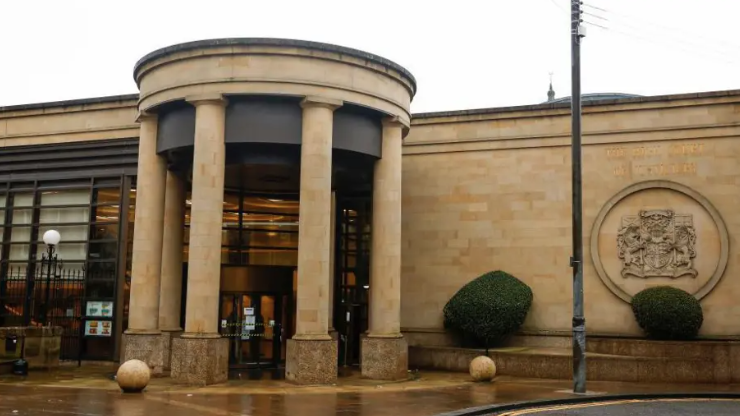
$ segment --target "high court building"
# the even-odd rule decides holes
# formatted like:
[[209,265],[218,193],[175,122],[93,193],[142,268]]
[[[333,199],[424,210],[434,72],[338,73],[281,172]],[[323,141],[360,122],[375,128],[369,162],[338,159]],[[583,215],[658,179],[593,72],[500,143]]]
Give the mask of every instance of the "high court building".
[[[0,107],[0,325],[16,325],[20,316],[42,325],[51,318],[65,330],[61,357],[115,361],[141,359],[155,372],[195,385],[219,383],[241,368],[284,368],[286,377],[298,383],[334,383],[339,367],[359,365],[365,377],[388,380],[405,378],[418,347],[452,345],[442,326],[442,307],[465,283],[490,270],[505,270],[533,287],[534,302],[522,331],[532,337],[568,337],[571,323],[571,226],[570,101],[565,98],[524,106],[412,114],[409,107],[418,87],[410,71],[382,57],[349,48],[311,42],[276,39],[219,39],[179,44],[146,54],[133,68],[139,94]],[[740,229],[740,90],[650,97],[610,94],[584,96],[583,171],[586,315],[589,334],[641,337],[628,301],[644,287],[666,283],[687,290],[701,300],[705,315],[702,337],[725,339],[740,334],[737,233]],[[42,235],[51,228],[61,233],[56,250],[62,270],[44,283]],[[640,232],[675,242],[670,247],[633,244]],[[27,293],[32,280],[37,291],[52,288],[51,305],[39,317],[40,295]]]

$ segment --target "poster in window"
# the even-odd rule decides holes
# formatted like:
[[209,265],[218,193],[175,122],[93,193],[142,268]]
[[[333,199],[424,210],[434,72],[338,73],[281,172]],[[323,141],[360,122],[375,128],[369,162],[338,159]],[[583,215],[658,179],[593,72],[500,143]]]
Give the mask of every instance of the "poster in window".
[[101,305],[100,302],[87,301],[86,306],[86,316],[91,316],[95,317],[100,316]]
[[86,316],[95,317],[113,317],[113,301],[88,301],[86,307]]
[[112,334],[112,321],[104,321],[90,320],[86,321],[85,330],[85,336],[95,336],[110,337]]
[[104,317],[113,317],[113,302],[111,301],[102,301],[104,302],[100,302],[101,306],[101,316]]

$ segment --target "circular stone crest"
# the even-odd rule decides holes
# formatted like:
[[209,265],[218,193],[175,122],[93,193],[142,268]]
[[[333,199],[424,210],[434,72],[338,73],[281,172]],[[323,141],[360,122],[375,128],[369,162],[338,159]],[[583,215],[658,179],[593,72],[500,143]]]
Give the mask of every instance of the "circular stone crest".
[[629,303],[635,294],[648,287],[666,285],[679,288],[690,293],[700,300],[712,291],[724,274],[729,257],[729,236],[723,219],[714,206],[703,196],[689,187],[675,182],[663,180],[654,180],[633,184],[613,196],[601,209],[592,228],[590,246],[591,255],[597,274],[608,289],[622,300]]

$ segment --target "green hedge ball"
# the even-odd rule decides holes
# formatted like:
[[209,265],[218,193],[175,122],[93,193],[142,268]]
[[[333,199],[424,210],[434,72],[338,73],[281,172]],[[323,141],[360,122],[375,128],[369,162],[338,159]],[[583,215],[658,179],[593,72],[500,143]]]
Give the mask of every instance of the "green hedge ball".
[[697,336],[703,322],[703,312],[699,301],[692,295],[680,289],[667,286],[658,286],[643,290],[633,297],[631,303],[633,312],[638,324],[649,338],[661,340],[690,340]]
[[532,304],[533,298],[533,293],[530,287],[515,277],[503,271],[493,271],[479,277],[462,287],[449,301],[444,308],[444,327],[483,347],[488,348],[519,329],[523,323]]

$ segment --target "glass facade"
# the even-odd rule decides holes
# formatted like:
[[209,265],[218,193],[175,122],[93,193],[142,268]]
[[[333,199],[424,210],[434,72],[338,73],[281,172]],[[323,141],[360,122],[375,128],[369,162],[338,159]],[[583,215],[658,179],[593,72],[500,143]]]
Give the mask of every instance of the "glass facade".
[[[115,360],[119,351],[119,334],[127,329],[135,219],[136,189],[135,176],[122,175],[113,177],[92,177],[63,181],[0,182],[0,326],[52,325],[64,327],[61,359]],[[227,188],[224,197],[222,240],[222,262],[225,285],[222,289],[222,296],[237,298],[246,296],[266,302],[271,299],[276,303],[260,307],[260,316],[268,323],[274,321],[281,332],[275,339],[287,339],[294,333],[295,283],[297,277],[299,194],[261,194]],[[349,331],[357,338],[366,330],[369,239],[369,200],[365,198],[339,198],[337,211],[336,284],[335,307],[340,311],[349,308],[358,315]],[[284,342],[270,344],[269,339],[260,344],[249,360],[285,359]],[[190,195],[188,191],[185,209],[182,321],[184,325],[190,214]],[[54,229],[62,236],[54,251],[59,261],[50,269],[43,234]],[[112,302],[114,312],[106,318],[90,316],[87,309],[91,303]],[[85,323],[107,319],[113,327],[107,334],[91,333]],[[263,282],[254,286],[255,278]],[[239,351],[247,355],[245,347]]]
[[[351,365],[360,365],[360,336],[368,330],[369,312],[368,308],[369,294],[371,228],[371,199],[366,196],[341,196],[337,197],[336,236],[336,251],[335,270],[334,327],[347,337],[340,341],[339,362]],[[344,319],[348,315],[350,319]]]
[[[299,211],[298,194],[282,195],[264,195],[244,193],[227,189],[224,196],[222,239],[222,266],[297,266],[298,232],[298,217]],[[184,258],[187,262],[188,254],[190,214],[190,192],[187,196],[185,215]]]
[[[44,181],[0,183],[0,286],[0,326],[55,325],[64,327],[61,355],[63,359],[112,359],[116,340],[115,330],[85,337],[86,307],[88,302],[113,302],[114,308],[116,304],[118,273],[122,185],[126,182],[121,176],[78,179],[67,181]],[[54,249],[57,262],[48,263],[48,247],[43,243],[43,234],[50,230],[57,230],[61,236],[61,241]]]

